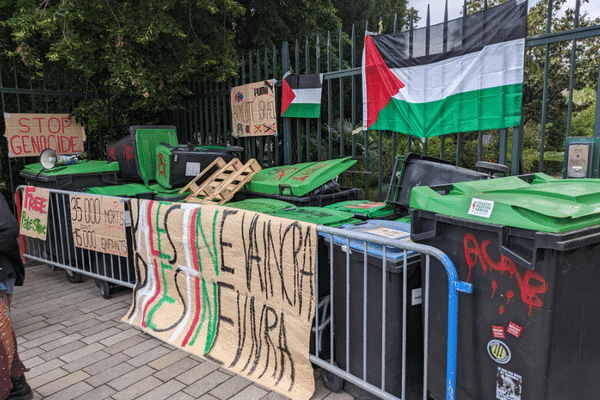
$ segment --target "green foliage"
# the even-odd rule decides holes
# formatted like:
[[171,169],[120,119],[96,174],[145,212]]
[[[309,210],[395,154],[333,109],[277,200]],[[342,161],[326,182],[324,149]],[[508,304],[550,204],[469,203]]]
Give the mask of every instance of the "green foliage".
[[590,101],[588,106],[581,111],[574,115],[572,120],[571,131],[571,136],[593,136],[594,132],[596,113],[597,103],[595,91],[592,90],[589,94],[593,100]]
[[328,30],[335,32],[340,28],[341,22],[336,14],[336,10],[331,0],[293,1],[269,0],[236,0],[246,10],[241,17],[236,19],[235,30],[237,46],[243,50],[259,49],[266,46],[279,45],[286,41],[292,43],[297,39],[309,38],[313,44],[317,34],[326,35]]

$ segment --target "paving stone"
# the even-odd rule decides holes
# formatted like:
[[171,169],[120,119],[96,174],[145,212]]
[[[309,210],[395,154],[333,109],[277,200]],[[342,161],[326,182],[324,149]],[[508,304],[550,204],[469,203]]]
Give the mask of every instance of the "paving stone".
[[[29,379],[49,372],[55,369],[62,367],[64,364],[64,362],[58,359],[55,359],[48,361],[33,367],[31,367],[30,371],[26,372],[26,377],[29,381]],[[29,367],[29,363],[23,363],[28,367]]]
[[73,399],[94,389],[92,386],[84,382],[79,382],[75,384],[57,392],[50,396],[45,398],[47,400],[56,400]]
[[121,363],[101,372],[95,374],[91,376],[85,381],[95,387],[107,384],[111,385],[115,380],[132,371],[134,367],[126,363]]
[[206,376],[212,372],[218,369],[222,372],[217,364],[207,361],[201,363],[193,368],[183,373],[175,378],[188,385],[189,385]]
[[166,381],[175,378],[198,365],[198,362],[187,357],[183,359],[174,363],[163,369],[154,374],[154,376],[163,381]]
[[129,348],[123,351],[123,353],[131,357],[134,357],[141,354],[152,351],[155,348],[161,345],[162,343],[161,341],[155,338],[151,338],[143,342]]
[[239,392],[251,384],[253,383],[244,377],[239,375],[235,375],[227,380],[217,387],[210,391],[210,394],[222,400],[227,399]]
[[152,391],[145,394],[137,398],[136,400],[163,400],[169,398],[174,395],[183,390],[186,385],[176,380],[170,380],[153,389]]
[[113,355],[107,358],[93,364],[87,367],[83,368],[84,371],[91,375],[95,375],[101,372],[118,365],[123,363],[129,359],[129,357],[123,354],[119,353],[120,354]]
[[123,374],[108,384],[114,388],[118,391],[123,390],[128,387],[153,374],[155,370],[147,366],[141,366],[143,367],[133,369],[133,370],[127,373]]
[[149,363],[149,366],[157,370],[161,370],[184,358],[188,357],[188,353],[181,350],[175,349],[161,357]]
[[86,344],[90,344],[99,341],[117,334],[121,332],[122,331],[117,328],[113,327],[111,327],[95,334],[90,335],[86,335],[80,340]]
[[28,382],[32,388],[38,388],[55,381],[69,374],[68,372],[61,368],[54,368],[54,369],[34,377],[27,377]]
[[83,337],[81,334],[76,333],[69,335],[65,335],[61,331],[62,337],[57,338],[52,341],[39,346],[42,349],[47,352],[54,350],[69,344],[77,341]]
[[241,400],[256,399],[260,399],[266,395],[267,391],[254,385],[250,385],[234,396],[229,399],[232,400]]
[[86,346],[83,342],[77,341],[72,342],[40,355],[41,358],[48,360],[55,358],[59,358],[61,356]]
[[83,357],[86,357],[96,352],[105,348],[104,346],[99,343],[93,343],[78,350],[69,353],[59,358],[67,363],[69,363],[79,359]]
[[75,398],[78,400],[100,400],[107,399],[117,391],[107,385],[102,385]]
[[130,329],[124,331],[116,335],[106,339],[102,340],[100,343],[106,346],[111,346],[137,335],[141,332],[140,331],[134,328],[130,328]]
[[227,375],[219,371],[213,371],[213,372],[201,379],[197,381],[193,384],[189,386],[183,391],[195,397],[198,397],[210,391],[214,388],[219,385],[230,377]]
[[147,364],[156,359],[168,353],[170,351],[162,346],[156,347],[151,349],[151,350],[134,357],[130,360],[126,361],[130,364],[137,367],[142,365]]
[[104,359],[105,359],[111,356],[103,351],[96,351],[96,352],[89,354],[84,357],[78,359],[68,363],[62,366],[62,368],[70,372],[74,372],[75,371],[80,370]]
[[[122,341],[108,346],[105,350],[107,353],[112,354],[122,353],[123,351],[143,342],[145,339],[140,335],[135,335],[137,336],[130,337]],[[105,341],[101,339],[100,343],[104,343]]]
[[113,399],[118,400],[129,400],[136,399],[140,396],[150,392],[151,394],[154,388],[160,386],[163,382],[156,378],[151,376],[149,376],[139,381],[137,381],[124,388],[120,390],[112,396]]

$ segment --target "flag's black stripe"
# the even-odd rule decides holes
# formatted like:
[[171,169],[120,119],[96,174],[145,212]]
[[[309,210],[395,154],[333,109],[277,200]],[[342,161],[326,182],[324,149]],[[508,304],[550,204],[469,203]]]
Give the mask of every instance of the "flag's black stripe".
[[301,88],[305,89],[318,88],[322,87],[320,78],[320,74],[306,74],[304,75],[290,75],[285,78],[286,81],[289,85],[291,89],[297,89]]
[[[444,34],[443,24],[430,27],[430,41],[429,52],[426,52],[425,27],[413,30],[413,42],[412,49],[409,49],[410,43],[410,36],[408,31],[382,35],[373,35],[372,38],[384,61],[391,68],[398,68],[428,64],[463,55],[480,51],[486,46],[526,37],[527,1],[517,4],[516,0],[512,0],[501,5],[448,22],[447,46],[444,46]],[[447,48],[446,52],[442,51]]]

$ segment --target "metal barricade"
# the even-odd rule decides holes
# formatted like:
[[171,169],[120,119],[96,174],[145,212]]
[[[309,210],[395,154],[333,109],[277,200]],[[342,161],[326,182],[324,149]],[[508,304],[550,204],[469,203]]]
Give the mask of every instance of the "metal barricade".
[[[346,381],[380,398],[394,400],[411,400],[407,395],[407,386],[414,385],[407,377],[407,364],[412,361],[407,355],[407,349],[419,348],[422,356],[422,376],[419,380],[423,400],[427,400],[429,281],[430,258],[434,257],[440,261],[448,274],[448,315],[446,400],[455,399],[457,344],[458,292],[472,293],[472,285],[459,280],[454,265],[447,256],[438,249],[429,246],[341,229],[318,225],[317,230],[328,241],[329,265],[317,262],[315,324],[312,331],[313,348],[310,357],[311,362],[323,370],[324,381],[331,390],[340,390],[342,382]],[[132,245],[130,206],[129,201],[125,202],[129,257],[121,257],[76,247],[71,230],[71,210],[69,196],[77,192],[50,189],[50,202],[46,240],[22,236],[25,258],[94,278],[103,296],[107,298],[110,294],[109,284],[133,288],[135,283],[135,262]],[[422,283],[422,326],[410,325],[407,319],[409,292],[408,282],[409,254],[419,254],[418,268],[424,272]],[[374,284],[369,277],[368,243],[382,245],[382,256],[380,262],[381,276],[376,284],[381,292],[379,300],[381,309],[374,322],[370,309],[377,299],[369,297],[369,287]],[[351,298],[355,301],[351,291],[351,274],[357,273],[350,264],[350,240],[362,241],[364,250],[362,270],[358,271],[361,282],[360,306],[351,305]],[[367,360],[369,340],[375,337],[379,338],[380,364],[378,372],[379,384],[366,380],[368,369],[372,369]],[[401,271],[401,283],[391,287],[387,271],[389,247],[402,251],[401,264],[397,269]],[[345,258],[345,265],[334,274],[334,236],[345,240],[346,244],[338,245]],[[392,375],[401,382],[399,392],[395,394],[386,389],[386,383]],[[402,295],[399,306],[401,311],[388,302],[392,290],[400,291]],[[422,342],[414,344],[407,339],[409,330],[422,331]],[[398,335],[400,343],[400,354],[390,354],[397,349],[398,343],[389,343],[390,332]],[[401,314],[401,322],[392,326],[387,325],[391,313]],[[356,343],[351,343],[351,332],[361,331],[359,347],[355,348]],[[358,311],[361,316],[358,327],[351,326],[351,314]],[[19,205],[25,186],[20,186],[16,193],[16,200]],[[381,323],[379,334],[373,334],[373,326]],[[358,374],[350,369],[356,370],[355,354],[359,354]],[[399,365],[387,362],[398,357],[402,360]],[[336,360],[344,359],[344,365],[337,366]],[[319,279],[326,279],[325,285],[320,284]],[[337,351],[342,343],[342,352]],[[340,311],[346,314],[340,318]]]
[[[319,300],[315,315],[314,346],[311,362],[323,369],[326,386],[335,389],[341,388],[342,379],[382,399],[407,399],[407,386],[411,384],[407,379],[407,360],[407,349],[414,349],[415,343],[410,344],[406,337],[409,330],[422,329],[422,378],[421,387],[423,400],[427,400],[428,343],[429,285],[430,258],[434,257],[440,261],[447,273],[449,290],[448,301],[446,400],[455,399],[457,352],[458,292],[472,293],[472,285],[459,280],[453,263],[443,252],[430,246],[347,230],[322,226],[318,226],[316,230],[325,236],[329,253],[329,266],[318,265],[329,269],[329,293],[316,293]],[[409,294],[408,283],[409,252],[418,253],[424,276],[423,280],[422,326],[410,326],[407,320]],[[388,270],[388,248],[402,250],[401,281],[401,326],[387,326],[391,319],[389,314],[399,312],[389,301],[390,274]],[[370,335],[381,339],[380,371],[375,374],[379,380],[378,384],[366,380],[374,365],[368,365],[368,349],[372,347],[369,341]],[[381,277],[379,282],[372,282],[369,277],[368,243],[382,245]],[[362,241],[364,250],[362,270],[351,265],[350,240]],[[401,343],[401,354],[389,354],[389,349],[395,343],[385,343],[390,336],[390,330],[400,329],[398,336]],[[400,384],[399,393],[394,394],[385,389],[389,374],[399,374]],[[353,318],[361,323],[358,327],[351,327],[352,314],[357,315],[355,295],[361,300],[362,316]],[[338,268],[334,275],[334,257],[339,257],[341,252],[345,258],[345,273]],[[361,285],[352,284],[363,291],[351,292],[351,278],[352,274],[363,278]],[[400,370],[389,370],[388,360],[401,356]],[[380,285],[381,299],[370,297],[368,288],[373,285]],[[381,309],[379,318],[368,315],[376,302]],[[338,244],[337,255],[334,254],[334,237],[345,239],[345,244]],[[362,343],[358,343],[349,337],[358,331]],[[381,324],[381,332],[373,333],[373,326],[378,324],[377,318]],[[340,291],[345,299],[343,305],[335,304],[340,297]],[[326,277],[322,271],[316,274],[317,279]],[[335,364],[338,359],[344,360],[344,366]],[[326,322],[330,323],[328,335],[325,330]],[[341,348],[343,354],[335,354]],[[341,311],[345,316],[335,315]],[[342,331],[342,337],[335,331]],[[315,288],[320,289],[318,281]],[[331,381],[337,378],[338,382]]]
[[[67,191],[55,189],[50,189],[50,198],[48,214],[47,236],[45,240],[22,236],[24,255],[28,260],[33,260],[45,263],[50,266],[66,270],[68,279],[72,282],[78,282],[82,276],[89,276],[95,279],[103,297],[108,297],[114,285],[133,288],[135,281],[133,250],[130,241],[132,236],[128,233],[128,257],[122,257],[77,247],[71,229],[71,216],[70,195],[78,192]],[[26,186],[20,186],[15,195],[17,203],[19,204]],[[126,230],[131,230],[131,218],[126,218]],[[129,216],[129,201],[125,202],[126,215]]]

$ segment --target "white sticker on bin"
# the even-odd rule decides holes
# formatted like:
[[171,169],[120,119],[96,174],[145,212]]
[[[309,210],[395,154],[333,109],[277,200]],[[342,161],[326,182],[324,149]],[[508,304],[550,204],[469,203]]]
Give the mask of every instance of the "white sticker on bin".
[[422,304],[422,288],[417,288],[412,290],[412,294],[411,305],[417,305]]
[[201,164],[196,162],[187,162],[186,165],[186,169],[185,176],[198,176],[201,171]]
[[490,218],[494,205],[494,201],[485,200],[473,198],[469,209],[468,214],[486,218]]
[[398,230],[382,227],[373,229],[369,230],[366,230],[366,232],[386,237],[393,239],[398,239],[409,240],[411,234],[408,232]]

